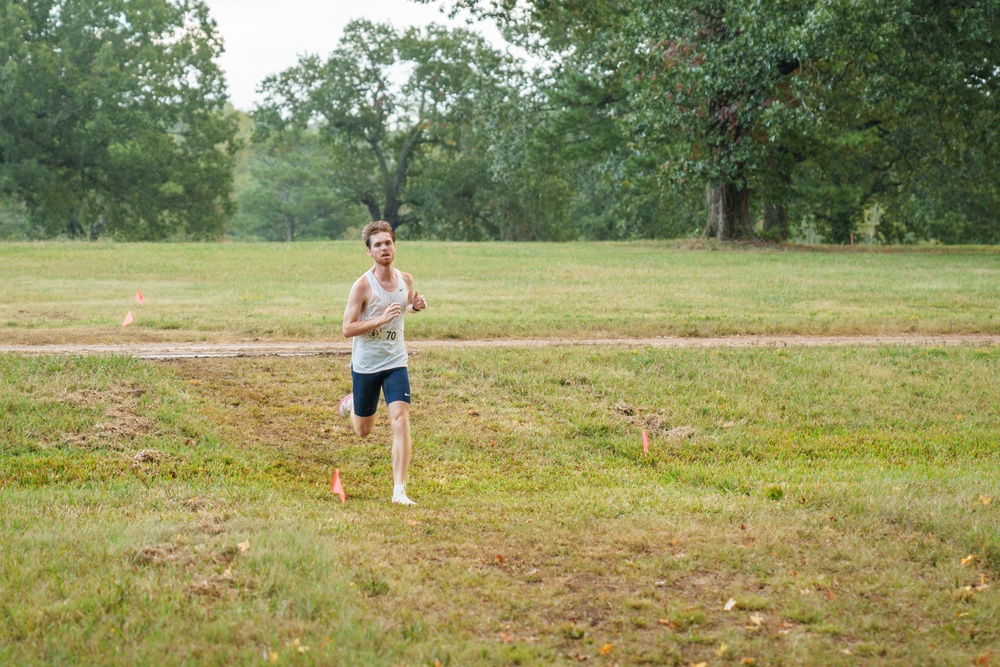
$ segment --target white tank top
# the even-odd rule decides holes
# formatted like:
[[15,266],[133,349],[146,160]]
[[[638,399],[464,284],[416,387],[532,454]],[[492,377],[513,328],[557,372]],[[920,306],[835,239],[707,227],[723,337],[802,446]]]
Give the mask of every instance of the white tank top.
[[381,328],[360,336],[353,337],[352,347],[352,367],[354,371],[367,374],[407,366],[408,356],[404,343],[404,315],[406,311],[408,292],[401,273],[398,269],[394,269],[397,284],[394,293],[387,292],[381,285],[370,269],[365,274],[371,289],[371,295],[358,321],[365,321],[378,318],[391,303],[400,303],[402,313]]

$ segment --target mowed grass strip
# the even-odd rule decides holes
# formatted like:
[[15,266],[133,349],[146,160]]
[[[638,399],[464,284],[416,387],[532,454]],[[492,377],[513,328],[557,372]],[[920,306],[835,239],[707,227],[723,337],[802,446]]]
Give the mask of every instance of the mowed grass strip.
[[[412,274],[432,307],[407,322],[410,339],[563,338],[799,334],[1000,333],[1000,251],[994,248],[961,248],[944,251],[869,252],[820,252],[760,249],[726,250],[686,249],[674,242],[538,244],[479,244],[400,241],[397,265]],[[184,341],[266,339],[326,340],[340,338],[341,317],[351,283],[371,265],[360,242],[269,244],[0,244],[0,332],[5,343]],[[136,321],[126,329],[120,325],[130,309]],[[146,297],[142,306],[133,300],[137,289]]]
[[[306,665],[692,664],[963,664],[990,659],[1000,641],[1000,599],[995,578],[1000,562],[1000,351],[995,348],[883,348],[857,349],[648,350],[574,349],[425,352],[412,357],[415,452],[409,488],[417,508],[390,506],[389,435],[384,420],[369,441],[356,438],[335,409],[350,380],[343,358],[203,360],[154,365],[125,359],[28,359],[1,356],[0,569],[0,662],[7,664],[230,664],[269,660]],[[333,468],[339,468],[349,498],[344,506],[328,492]],[[642,430],[650,435],[650,454],[642,454]]]

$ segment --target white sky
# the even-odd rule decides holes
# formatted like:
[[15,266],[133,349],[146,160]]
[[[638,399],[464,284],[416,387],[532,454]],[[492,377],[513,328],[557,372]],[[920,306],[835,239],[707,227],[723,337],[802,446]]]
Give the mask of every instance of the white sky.
[[[220,63],[226,74],[231,100],[235,107],[248,112],[259,99],[255,89],[265,77],[296,65],[299,55],[307,53],[329,54],[337,45],[345,25],[352,19],[363,18],[378,22],[388,22],[398,28],[436,23],[454,26],[467,26],[461,18],[453,20],[440,11],[443,3],[423,5],[407,0],[250,0],[205,0],[224,40],[225,50]],[[505,44],[492,24],[478,23],[473,27],[497,47]]]

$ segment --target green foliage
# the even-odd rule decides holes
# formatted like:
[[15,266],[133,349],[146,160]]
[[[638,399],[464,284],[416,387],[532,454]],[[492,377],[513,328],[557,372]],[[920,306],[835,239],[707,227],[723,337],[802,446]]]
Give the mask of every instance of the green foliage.
[[910,174],[893,202],[900,218],[907,220],[906,233],[919,240],[927,239],[949,244],[965,243],[1000,244],[1000,228],[997,213],[1000,208],[1000,173],[996,168],[996,157],[1000,152],[1000,137],[983,122],[964,139],[953,146],[951,159],[927,161],[921,169]]
[[316,128],[324,141],[333,149],[337,175],[331,184],[342,196],[364,205],[373,219],[384,218],[395,227],[408,220],[407,181],[414,158],[429,145],[454,146],[454,127],[468,119],[468,110],[477,91],[499,70],[503,59],[481,37],[465,30],[448,30],[438,26],[398,31],[389,26],[359,20],[349,23],[338,46],[325,61],[316,55],[302,56],[298,65],[262,82],[265,100],[254,113],[257,141],[291,129]]
[[272,139],[255,145],[248,163],[248,181],[237,191],[238,213],[233,222],[233,235],[239,238],[257,238],[273,241],[292,241],[308,238],[342,238],[346,228],[365,223],[363,216],[350,215],[355,209],[331,188],[337,177],[337,165],[314,132],[289,132],[274,135]]
[[[827,172],[823,187],[828,194],[814,201],[808,174],[799,200],[825,222],[827,240],[845,243],[862,218],[862,209],[877,200],[891,212],[878,234],[884,243],[946,237],[950,242],[990,242],[997,238],[996,218],[984,212],[1000,203],[1000,180],[983,158],[997,142],[997,108],[992,100],[998,81],[994,64],[1000,60],[996,29],[1000,7],[994,1],[955,5],[914,1],[903,3],[867,3],[861,17],[842,8],[825,11],[818,19],[830,26],[842,26],[836,39],[823,42],[825,58],[812,58],[808,69],[825,85],[805,98],[808,107],[823,104],[825,124],[812,126],[803,138],[813,150],[803,150],[803,164],[809,172],[817,168]],[[831,196],[841,201],[830,207]]]
[[25,207],[22,202],[7,200],[0,197],[0,239],[19,240],[27,240],[35,238],[35,231],[31,224]]
[[530,124],[534,127],[531,148],[540,161],[567,181],[570,223],[585,240],[624,240],[638,238],[672,238],[690,235],[699,226],[693,219],[691,201],[703,202],[703,195],[684,186],[673,188],[663,177],[662,165],[647,152],[635,150],[635,145],[629,138],[629,128],[620,112],[625,94],[619,76],[594,77],[586,59],[567,58],[546,84],[540,87],[545,99],[538,104]]
[[412,198],[418,215],[412,230],[414,236],[476,240],[569,240],[577,237],[578,231],[567,215],[573,186],[564,166],[538,139],[536,124],[539,118],[539,95],[532,93],[533,85],[529,78],[517,72],[507,73],[502,79],[497,71],[497,79],[478,90],[466,119],[455,125],[453,138],[423,156],[416,166]]
[[402,233],[409,237],[472,240],[560,240],[583,239],[612,240],[685,236],[698,227],[691,219],[691,196],[663,187],[659,165],[630,150],[614,112],[614,94],[565,64],[562,73],[555,76],[510,70],[478,90],[464,122],[453,124],[451,139],[418,155],[407,187],[414,214]]
[[720,238],[749,235],[749,192],[765,204],[817,220],[828,240],[847,243],[868,205],[877,200],[891,211],[879,235],[885,243],[930,238],[990,242],[997,238],[998,220],[987,212],[1000,204],[999,180],[980,146],[996,146],[1000,4],[995,0],[944,3],[922,0],[829,3],[810,0],[703,0],[696,2],[581,3],[571,0],[512,4],[495,0],[455,0],[454,5],[497,20],[517,42],[561,66],[551,68],[554,89],[568,94],[567,119],[601,108],[602,124],[581,123],[582,145],[607,158],[616,150],[630,159],[609,161],[621,171],[645,160],[684,191],[709,186],[720,209],[711,212],[706,231],[717,225]]
[[[410,238],[473,240],[613,240],[707,235],[784,241],[795,234],[842,244],[861,234],[866,211],[883,210],[870,237],[875,243],[1000,243],[1000,173],[993,167],[1000,145],[997,97],[1000,93],[1000,0],[847,0],[722,0],[621,2],[453,0],[451,4],[492,18],[538,62],[534,70],[469,31],[432,26],[400,30],[362,20],[351,22],[330,56],[304,55],[297,65],[262,82],[264,101],[250,119],[224,109],[225,83],[217,64],[222,42],[203,0],[0,0],[0,238],[212,239],[224,236],[267,239],[335,238],[369,218],[385,218]],[[238,130],[259,144],[241,153]]]
[[130,239],[219,238],[229,213],[234,121],[224,115],[225,81],[215,62],[223,47],[203,2],[171,0],[2,0],[0,10],[0,191],[24,201],[39,234],[94,238],[103,235]]

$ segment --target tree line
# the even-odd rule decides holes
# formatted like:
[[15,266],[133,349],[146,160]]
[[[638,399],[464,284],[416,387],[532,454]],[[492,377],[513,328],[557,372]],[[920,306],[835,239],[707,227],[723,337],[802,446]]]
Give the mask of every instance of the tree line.
[[229,108],[218,59],[223,43],[204,3],[193,0],[0,0],[0,236],[29,238],[216,239],[226,236],[280,241],[344,237],[371,219],[386,219],[406,237],[465,240],[546,240],[710,237],[725,240],[1000,243],[997,98],[1000,0],[632,0],[625,2],[454,0],[451,6],[495,21],[524,57],[496,49],[475,32],[432,25],[401,29],[362,20],[352,22],[326,55],[303,55],[295,66],[260,82],[260,103],[247,114]]

